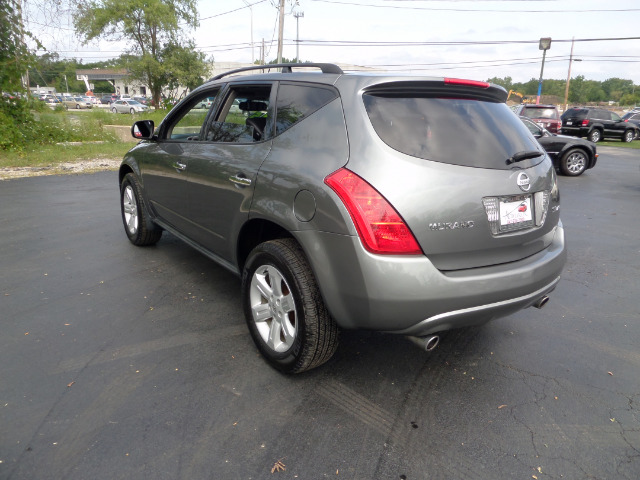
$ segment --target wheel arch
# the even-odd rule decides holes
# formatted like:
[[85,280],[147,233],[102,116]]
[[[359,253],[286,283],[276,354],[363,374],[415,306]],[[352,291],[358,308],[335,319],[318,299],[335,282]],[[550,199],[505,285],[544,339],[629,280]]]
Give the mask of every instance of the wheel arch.
[[570,151],[575,150],[579,150],[586,155],[588,162],[588,169],[593,162],[593,156],[587,147],[582,145],[568,145],[559,153],[559,160],[562,160]]
[[289,231],[276,223],[265,219],[256,218],[250,220],[244,224],[239,233],[236,248],[236,252],[237,264],[240,272],[242,272],[247,259],[252,250],[258,245],[267,241],[283,238],[295,238]]

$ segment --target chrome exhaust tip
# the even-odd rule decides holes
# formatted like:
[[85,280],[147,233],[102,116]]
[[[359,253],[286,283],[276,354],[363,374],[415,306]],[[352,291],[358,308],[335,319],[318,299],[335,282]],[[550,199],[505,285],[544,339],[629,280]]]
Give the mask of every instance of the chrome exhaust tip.
[[549,299],[550,298],[546,295],[543,296],[534,303],[535,308],[541,309],[548,303]]
[[430,352],[434,350],[438,345],[440,341],[440,337],[437,335],[429,335],[431,336],[421,337],[409,336],[408,338],[426,352]]

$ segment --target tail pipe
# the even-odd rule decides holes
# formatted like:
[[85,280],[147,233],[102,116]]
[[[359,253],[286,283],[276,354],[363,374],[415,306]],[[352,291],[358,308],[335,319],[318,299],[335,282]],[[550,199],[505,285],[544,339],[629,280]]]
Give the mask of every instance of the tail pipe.
[[546,295],[545,295],[539,299],[533,304],[536,308],[541,309],[548,303],[549,299],[550,298]]
[[437,335],[432,335],[428,336],[422,337],[409,336],[408,339],[417,345],[425,351],[430,352],[434,350],[438,345],[440,341],[440,337]]

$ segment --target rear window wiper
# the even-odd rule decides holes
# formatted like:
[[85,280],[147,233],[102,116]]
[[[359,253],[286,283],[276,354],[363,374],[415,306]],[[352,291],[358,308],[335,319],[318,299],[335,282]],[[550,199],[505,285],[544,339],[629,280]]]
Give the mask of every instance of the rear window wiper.
[[525,160],[535,158],[544,155],[542,152],[535,150],[537,151],[524,151],[518,152],[506,160],[507,165]]

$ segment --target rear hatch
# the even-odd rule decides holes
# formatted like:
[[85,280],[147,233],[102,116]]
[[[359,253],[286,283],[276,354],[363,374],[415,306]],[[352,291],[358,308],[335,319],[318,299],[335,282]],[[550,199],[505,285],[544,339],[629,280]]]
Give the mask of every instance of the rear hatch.
[[[587,119],[588,110],[584,109],[577,108],[573,108],[566,111],[562,116],[562,127],[576,128],[580,128],[582,126],[582,122]],[[587,123],[589,122],[585,122],[585,127]]]
[[525,126],[504,103],[506,91],[484,83],[445,81],[383,83],[364,89],[362,99],[372,130],[371,142],[378,145],[375,149],[367,148],[366,159],[353,154],[347,166],[366,180],[390,202],[407,224],[427,257],[441,270],[458,270],[513,262],[537,253],[551,243],[558,220],[557,210],[550,216],[549,209],[557,198],[555,171],[547,155]]

